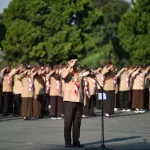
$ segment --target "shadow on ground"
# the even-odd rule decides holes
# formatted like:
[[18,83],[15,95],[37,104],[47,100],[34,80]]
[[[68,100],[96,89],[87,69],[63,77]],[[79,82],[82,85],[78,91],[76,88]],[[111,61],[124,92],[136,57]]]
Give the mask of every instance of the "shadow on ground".
[[[95,149],[100,150],[150,150],[150,143],[143,142],[141,143],[126,144],[118,143],[122,141],[138,138],[141,138],[141,136],[130,136],[132,137],[118,138],[106,140],[104,144],[105,144],[106,148],[102,148],[101,145],[102,147],[102,141],[98,141],[89,143],[83,143],[85,147],[83,148],[67,148],[63,146],[65,145],[51,145],[47,144],[45,145],[43,144],[36,148],[36,150],[91,150]],[[31,149],[34,150],[34,149],[35,148]]]
[[[108,143],[113,142],[118,142],[131,139],[140,138],[142,137],[140,136],[134,136],[130,137],[118,138],[106,140],[103,142]],[[97,142],[85,143],[85,145],[101,144],[102,142],[103,141],[95,141]]]

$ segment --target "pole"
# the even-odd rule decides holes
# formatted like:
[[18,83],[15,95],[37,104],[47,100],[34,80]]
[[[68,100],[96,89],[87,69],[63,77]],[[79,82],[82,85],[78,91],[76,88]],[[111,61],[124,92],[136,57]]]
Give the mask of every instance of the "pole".
[[104,100],[103,93],[106,93],[107,100],[108,98],[110,101],[110,98],[103,88],[99,83],[96,77],[94,72],[89,68],[88,67],[88,71],[93,75],[95,80],[99,86],[101,90],[100,90],[102,94],[102,111],[101,124],[102,124],[101,127],[101,134],[102,132],[101,136],[102,144],[100,147],[94,148],[89,148],[84,150],[98,149],[108,150],[112,150],[114,149],[106,148],[105,144],[104,135]]

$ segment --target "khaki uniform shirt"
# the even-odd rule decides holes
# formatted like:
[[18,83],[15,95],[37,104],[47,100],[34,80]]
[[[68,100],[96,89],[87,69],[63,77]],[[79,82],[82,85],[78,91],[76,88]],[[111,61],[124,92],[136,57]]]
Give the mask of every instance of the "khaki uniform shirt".
[[[83,102],[84,100],[84,87],[83,83],[82,76],[80,76],[79,83],[80,87],[79,90],[78,95],[75,94],[74,81],[74,77],[70,72],[68,75],[64,80],[64,88],[63,92],[64,90],[64,96],[63,94],[64,98],[64,101],[77,102]],[[63,69],[61,73],[62,74],[64,73],[66,69]]]
[[124,72],[124,73],[120,75],[120,82],[119,87],[119,91],[129,91],[130,89],[130,78],[128,76],[127,72]]
[[64,86],[65,84],[64,79],[62,79],[62,98],[64,95]]
[[33,88],[30,92],[29,87],[30,89],[29,84],[29,78],[27,77],[23,77],[22,80],[22,93],[21,97],[32,98],[33,96]]
[[115,73],[114,72],[109,72],[111,73],[107,73],[105,76],[104,85],[104,90],[108,91],[112,91],[115,90],[116,85],[116,81],[114,80],[115,76]]
[[96,74],[97,81],[99,82],[100,86],[98,84],[97,85],[97,89],[102,89],[100,87],[101,85],[103,88],[104,84],[104,77],[101,73],[97,73],[99,74]]
[[150,86],[150,74],[148,74],[145,78],[145,88],[148,88],[149,90]]
[[[52,75],[50,78],[50,96],[62,96],[62,85],[61,80],[57,81]],[[57,83],[58,84],[57,82],[59,82],[60,86],[59,87],[59,91],[58,89],[57,85],[58,87]]]
[[22,76],[17,74],[18,75],[14,75],[14,80],[13,93],[16,94],[21,94],[22,92],[22,81],[21,80]]
[[[89,87],[89,94],[91,95],[95,95],[97,90],[97,84],[95,80],[96,79],[90,78],[92,77],[87,77],[87,79]],[[94,84],[93,79],[95,82],[95,87]]]
[[144,90],[144,89],[145,85],[144,87],[145,82],[144,84],[145,80],[145,77],[143,73],[140,73],[136,75],[133,79],[133,90]]
[[[13,88],[13,75],[15,75],[17,71],[14,69],[7,75],[4,75],[3,78],[3,92],[12,92]],[[10,83],[7,82],[11,81],[10,82]],[[8,78],[9,78],[9,79],[8,80]]]
[[45,94],[45,77],[43,76],[41,77],[35,77],[34,80],[34,94],[37,95]]

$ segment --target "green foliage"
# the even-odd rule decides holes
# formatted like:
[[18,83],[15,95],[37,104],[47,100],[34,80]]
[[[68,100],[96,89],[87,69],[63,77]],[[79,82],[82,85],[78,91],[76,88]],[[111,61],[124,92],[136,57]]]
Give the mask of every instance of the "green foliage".
[[15,20],[7,29],[5,40],[2,42],[3,48],[5,51],[5,59],[9,61],[15,61],[16,63],[20,62],[18,63],[28,62],[28,59],[29,53],[32,49],[33,46],[38,44],[42,38],[41,28],[37,26],[38,27],[33,27],[32,24],[27,22],[23,20]]
[[3,16],[4,15],[0,14],[0,48],[1,46],[1,41],[4,39],[6,30],[5,27],[4,23],[3,22]]
[[5,9],[4,14],[4,23],[7,28],[6,36],[4,41],[2,43],[3,48],[5,51],[5,61],[13,61],[17,63],[29,63],[38,62],[43,64],[48,63],[53,64],[62,62],[66,60],[68,54],[73,53],[78,54],[80,58],[86,57],[90,51],[95,51],[99,48],[97,46],[102,40],[102,36],[103,32],[100,27],[102,20],[102,15],[101,11],[97,11],[93,6],[91,1],[87,0],[78,0],[74,1],[70,0],[54,0],[50,1],[46,0],[21,0],[13,0],[9,5],[8,9]]
[[3,56],[4,54],[1,47],[2,47],[2,44],[1,43],[3,39],[4,41],[6,29],[4,24],[3,21],[3,16],[4,15],[0,14],[0,67],[4,65],[2,64],[3,58]]
[[98,10],[101,10],[104,16],[104,28],[106,32],[112,35],[117,35],[118,29],[118,23],[120,22],[121,18],[122,15],[130,8],[130,4],[127,2],[123,0],[93,0],[93,2],[95,6]]
[[149,41],[150,35],[149,36],[150,30],[150,13],[149,0],[141,1],[143,0],[137,0],[132,9],[129,11],[123,16],[121,21],[119,25],[119,30],[118,35],[120,39],[120,44],[123,49],[127,52],[129,56],[128,61],[129,64],[138,65],[149,65],[150,63],[150,47],[149,49],[150,43]]
[[103,64],[107,61],[112,61],[115,65],[119,67],[121,66],[127,61],[128,55],[120,46],[119,44],[119,40],[116,36],[118,33],[118,25],[120,21],[122,16],[130,7],[129,3],[125,1],[121,0],[93,0],[93,3],[97,10],[102,11],[104,17],[103,18],[103,22],[101,27],[103,30],[105,34],[103,34],[99,33],[99,37],[102,37],[103,41],[98,45],[97,50],[94,54],[90,54],[94,51],[91,51],[91,53],[89,53],[88,57],[83,60],[83,64],[87,64],[92,67],[94,68],[101,64]]
[[95,53],[91,53],[91,55],[82,60],[81,59],[81,64],[84,65],[86,64],[92,68],[96,68],[96,67],[104,65],[107,61],[111,61],[114,65],[118,66],[118,58],[113,49],[113,44],[112,46],[111,40],[109,43],[99,49],[98,52]]
[[[37,63],[44,64],[48,63],[52,65],[59,63],[66,62],[68,55],[72,53],[76,53],[81,61],[81,64],[87,64],[94,68],[102,64],[106,61],[111,61],[118,66],[118,62],[122,64],[127,61],[127,60],[130,55],[128,55],[128,51],[124,51],[115,35],[117,34],[118,30],[118,24],[122,15],[127,11],[130,7],[128,3],[122,0],[72,0],[12,0],[9,6],[4,12],[3,31],[4,31],[6,27],[6,34],[0,34],[0,38],[2,39],[2,46],[5,53],[5,62],[14,64],[21,63],[28,63],[33,64]],[[138,54],[134,54],[134,60],[139,59]],[[139,32],[144,32],[145,27]],[[134,38],[131,33],[129,38]],[[142,29],[140,23],[138,28]],[[131,17],[131,24],[134,20]],[[129,44],[132,41],[128,40]],[[144,20],[146,22],[146,15]],[[130,48],[130,45],[126,46]],[[1,28],[1,22],[0,25]]]

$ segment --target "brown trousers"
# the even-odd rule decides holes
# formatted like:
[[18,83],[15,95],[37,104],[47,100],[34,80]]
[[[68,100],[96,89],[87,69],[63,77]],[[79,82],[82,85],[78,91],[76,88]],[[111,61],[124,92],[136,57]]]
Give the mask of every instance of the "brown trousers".
[[130,99],[129,95],[130,97],[129,92],[131,91],[119,91],[119,97],[120,109],[128,109],[129,107],[129,100]]
[[[70,102],[65,101],[64,104],[65,113],[64,116],[64,133],[65,143],[67,144],[71,144],[71,130],[72,128],[73,144],[80,144],[79,140],[80,134],[81,118],[82,117],[83,103],[75,102]],[[73,129],[72,127],[73,124]]]
[[108,113],[109,115],[113,115],[114,114],[114,110],[115,96],[115,91],[106,91],[108,98],[107,96],[107,100],[104,100],[104,104],[103,102],[104,106],[104,113]]
[[12,92],[3,92],[3,96],[4,106],[3,105],[4,110],[3,113],[9,115],[7,114],[11,114],[13,111],[13,96]]
[[144,90],[133,90],[132,101],[132,108],[144,109]]
[[21,116],[26,117],[32,117],[32,112],[33,108],[32,110],[33,106],[32,108],[33,99],[31,98],[24,98],[23,96],[22,100],[21,109]]
[[86,115],[94,116],[94,108],[96,101],[96,96],[98,95],[91,95],[91,97],[90,98],[86,97],[87,100],[86,101],[87,105],[86,103],[86,106],[83,107],[83,114]]
[[50,96],[51,101],[50,99],[51,109],[51,114],[50,112],[51,116],[52,117],[61,117],[62,111],[62,104],[63,98],[59,96]]
[[88,100],[88,109],[91,117],[92,116],[94,115],[94,108],[96,100],[96,95],[91,95],[91,96]]
[[148,110],[150,110],[150,90],[149,93],[149,99]]
[[87,96],[86,98],[86,104],[87,105],[83,106],[83,109],[82,114],[88,116],[89,114],[89,107],[88,109],[89,105],[88,103],[89,101]]
[[64,115],[64,101],[62,99],[62,102],[61,113],[62,114]]
[[44,115],[49,115],[50,111],[49,110],[50,98],[49,94],[45,94],[44,96],[43,107],[43,111]]
[[36,100],[34,97],[33,104],[33,115],[36,116],[41,116],[43,112],[43,103],[44,95],[37,95],[37,96]]
[[16,115],[20,115],[21,113],[20,114],[21,110],[21,94],[15,94],[13,95],[14,97],[14,114]]
[[144,93],[144,108],[149,110],[149,89],[147,88],[145,88]]
[[2,85],[0,83],[0,113],[2,113],[3,106],[2,101]]

